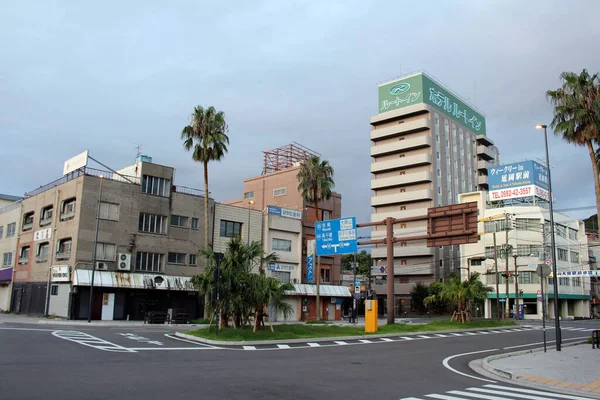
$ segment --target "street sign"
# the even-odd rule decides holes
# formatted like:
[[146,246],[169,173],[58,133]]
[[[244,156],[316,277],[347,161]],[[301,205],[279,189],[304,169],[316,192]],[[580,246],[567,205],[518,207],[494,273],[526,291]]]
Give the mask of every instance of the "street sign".
[[552,259],[546,259],[545,262],[546,265],[550,267],[552,267]]
[[341,219],[324,221],[315,223],[316,239],[316,253],[318,256],[342,254],[358,253],[357,243],[356,226],[356,221],[355,217],[350,217]]
[[499,299],[500,302],[504,302],[507,301],[503,298]]
[[537,274],[543,278],[545,278],[549,276],[551,272],[551,267],[545,264],[541,264],[539,265],[538,265],[536,270]]

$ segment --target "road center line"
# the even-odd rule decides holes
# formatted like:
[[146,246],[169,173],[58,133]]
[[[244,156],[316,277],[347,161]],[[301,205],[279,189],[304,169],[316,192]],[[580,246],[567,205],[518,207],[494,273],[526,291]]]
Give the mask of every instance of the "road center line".
[[487,382],[496,383],[496,381],[494,381],[478,377],[461,372],[453,368],[449,365],[449,361],[457,357],[468,355],[483,353],[497,351],[500,349],[487,349],[489,350],[484,350],[472,352],[458,354],[445,358],[442,363],[444,367],[457,374],[468,377],[470,378]]

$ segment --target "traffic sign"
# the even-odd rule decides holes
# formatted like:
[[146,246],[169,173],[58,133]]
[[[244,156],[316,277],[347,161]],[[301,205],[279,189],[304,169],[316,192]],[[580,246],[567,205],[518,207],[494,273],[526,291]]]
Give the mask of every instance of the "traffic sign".
[[356,225],[356,221],[355,217],[350,217],[341,219],[323,221],[315,223],[316,239],[316,254],[319,256],[341,254],[349,254],[358,252],[357,244]]
[[543,278],[545,278],[549,276],[551,272],[551,269],[549,265],[545,264],[539,264],[536,270],[537,274]]
[[360,293],[356,293],[355,295],[355,299],[357,300],[360,299]]
[[546,259],[545,262],[546,265],[550,267],[552,267],[552,259]]

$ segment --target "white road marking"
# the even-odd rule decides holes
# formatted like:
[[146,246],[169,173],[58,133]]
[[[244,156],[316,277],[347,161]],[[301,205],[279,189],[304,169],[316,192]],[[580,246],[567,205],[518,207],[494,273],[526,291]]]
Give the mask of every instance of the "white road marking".
[[427,397],[434,398],[442,400],[469,400],[462,397],[457,397],[448,395],[434,394],[430,394],[428,395],[424,395]]
[[219,349],[222,348],[217,346],[201,343],[190,340],[185,339],[174,336],[170,334],[163,335],[171,339],[180,341],[197,345],[198,346],[207,347],[212,348]]
[[449,333],[450,336],[455,336],[459,337],[464,335],[460,333],[459,333]]
[[[505,350],[531,346],[536,345],[540,345],[544,343],[542,342],[536,342],[534,343],[505,347],[502,349]],[[562,342],[568,341],[577,340],[587,339],[587,335],[586,337],[582,337],[572,338],[562,339]],[[556,342],[553,340],[547,340],[546,342],[547,344],[554,343]]]
[[276,346],[280,349],[289,349],[290,347],[289,345],[285,344],[279,344]]
[[[524,393],[529,394],[538,394],[542,393],[548,397],[556,397],[561,399],[570,400],[592,400],[585,397],[560,394],[547,392],[543,392],[538,390],[525,389],[521,388],[504,386],[496,385],[484,385],[484,387],[495,389],[500,389],[512,392]],[[508,396],[514,396],[509,393]]]
[[449,365],[449,361],[457,357],[461,357],[462,356],[482,353],[491,352],[499,350],[500,349],[491,349],[487,350],[484,350],[472,352],[458,354],[445,358],[442,363],[445,368],[460,375],[479,380],[487,382],[495,383],[497,382],[487,379],[481,378],[464,373],[457,370],[453,368]]
[[55,330],[53,329],[47,329],[29,328],[24,328],[6,327],[2,327],[0,330],[10,330],[29,331],[42,331],[51,332]]
[[404,336],[405,337],[400,337],[400,339],[409,340],[415,340],[415,338]]
[[138,348],[129,348],[130,350],[139,351],[170,351],[195,350],[218,350],[218,348],[206,347],[140,347]]
[[372,341],[370,340],[365,339],[361,339],[360,341],[359,339],[359,342],[364,343],[372,343]]
[[[578,396],[567,395],[539,390],[524,389],[513,386],[505,386],[490,384],[479,387],[472,387],[460,390],[451,390],[444,393],[433,393],[422,396],[430,399],[451,400],[472,400],[476,399],[493,400],[523,399],[534,400],[552,400],[556,399],[567,400],[592,400],[591,398]],[[399,400],[424,400],[420,397],[406,397]]]
[[442,338],[448,337],[448,335],[440,334],[435,334],[435,336],[440,337],[444,337]]
[[335,341],[333,342],[339,345],[348,345],[348,343],[344,341]]
[[433,337],[429,336],[423,335],[418,335],[418,337],[426,339],[430,339]]
[[[506,394],[502,392],[492,393],[491,393],[487,395],[483,394],[473,393],[457,390],[452,390],[454,391],[448,391],[447,393],[463,396],[469,396],[469,398],[472,398],[488,400],[505,400],[508,398],[503,396],[502,397],[491,395],[494,394]],[[470,388],[467,390],[477,390],[477,388]],[[543,400],[546,398],[542,398],[540,397],[536,399],[540,399]],[[464,397],[460,397],[461,399]]]
[[472,332],[463,332],[467,335],[478,335],[476,333]]
[[52,332],[52,335],[56,337],[100,350],[112,352],[135,352],[135,350],[130,349],[96,337],[77,331],[56,330]]
[[319,347],[322,346],[318,343],[307,343],[308,346],[313,347]]
[[388,342],[393,342],[393,339],[387,338],[379,338],[383,341]]
[[246,350],[256,350],[256,347],[254,346],[243,346],[243,349]]

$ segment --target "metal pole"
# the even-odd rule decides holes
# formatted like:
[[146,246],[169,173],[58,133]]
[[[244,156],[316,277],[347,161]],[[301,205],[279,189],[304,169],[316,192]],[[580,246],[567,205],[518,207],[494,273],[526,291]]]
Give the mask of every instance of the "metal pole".
[[494,257],[495,270],[496,280],[496,298],[497,314],[497,318],[501,320],[501,314],[499,296],[499,277],[498,266],[497,253],[496,230],[494,229],[493,235]]
[[220,309],[220,275],[221,277],[220,270],[220,266],[222,254],[216,254],[216,260],[217,282],[216,298],[217,296],[217,304],[216,311],[215,311],[217,319],[216,328],[216,334],[218,337],[219,330],[219,326],[221,322],[220,313],[219,315]]
[[[353,300],[352,317],[351,322],[357,323],[357,314],[356,310],[357,308],[356,289],[355,291]],[[354,273],[354,280],[355,290],[356,288],[357,272],[357,268],[356,253],[354,255],[353,271]]]
[[519,299],[518,278],[518,274],[517,259],[518,255],[514,253],[513,258],[514,258],[515,280],[515,301],[516,315],[516,319],[519,320],[520,318]]
[[547,134],[547,125],[541,125],[544,131],[545,149],[546,161],[548,173],[549,204],[550,221],[551,233],[550,231],[551,241],[551,253],[553,277],[553,284],[554,300],[553,300],[555,319],[556,343],[556,350],[561,351],[561,335],[559,315],[559,297],[558,286],[557,263],[555,240],[555,234],[553,210],[553,203],[551,171],[549,160],[549,156]]
[[320,279],[321,281],[320,272],[320,256],[317,256],[316,271],[316,308],[317,320],[319,321],[321,320],[320,301]]
[[506,277],[506,288],[505,309],[505,318],[508,318],[510,316],[509,295],[509,279],[508,275],[509,271],[509,214],[505,212],[505,249],[504,253],[505,259],[505,268],[507,276]]
[[92,308],[92,301],[94,285],[96,264],[97,250],[98,237],[99,227],[99,218],[101,202],[102,191],[103,183],[103,176],[100,176],[100,187],[99,192],[97,212],[96,219],[95,236],[92,261],[92,275],[91,279],[89,300],[88,311],[88,323],[91,322]]
[[388,270],[387,277],[388,280],[387,285],[387,324],[390,325],[395,322],[394,285],[394,270],[393,231],[393,218],[387,216],[386,221],[386,238],[387,260],[387,266]]
[[547,348],[546,339],[546,326],[545,321],[546,309],[545,305],[544,288],[544,283],[545,279],[543,276],[543,272],[541,271],[542,273],[540,277],[541,284],[542,310],[542,318],[543,332],[544,352],[546,352],[546,346]]

